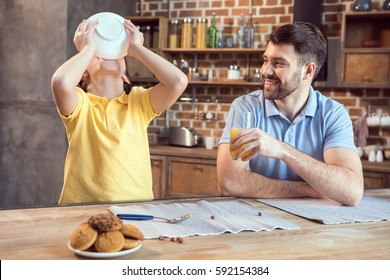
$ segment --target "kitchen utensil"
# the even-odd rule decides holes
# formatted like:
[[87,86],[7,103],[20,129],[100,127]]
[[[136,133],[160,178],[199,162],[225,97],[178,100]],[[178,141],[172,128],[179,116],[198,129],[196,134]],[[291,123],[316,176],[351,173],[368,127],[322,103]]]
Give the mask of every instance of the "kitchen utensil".
[[182,126],[180,127],[170,127],[170,144],[173,145],[179,146],[190,147],[197,146],[199,137],[198,134],[195,129]]
[[193,214],[188,214],[183,216],[171,219],[160,217],[155,216],[151,215],[135,214],[117,214],[117,217],[124,220],[149,220],[160,219],[165,221],[168,223],[175,224],[183,221],[191,217],[192,215]]

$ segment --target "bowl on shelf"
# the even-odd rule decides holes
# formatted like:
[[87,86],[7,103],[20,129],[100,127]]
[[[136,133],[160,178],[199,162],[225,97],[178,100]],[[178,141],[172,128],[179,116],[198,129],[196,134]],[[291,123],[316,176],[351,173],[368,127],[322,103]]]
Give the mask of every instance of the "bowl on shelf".
[[375,48],[380,46],[380,45],[379,41],[375,40],[362,40],[362,47],[369,48]]

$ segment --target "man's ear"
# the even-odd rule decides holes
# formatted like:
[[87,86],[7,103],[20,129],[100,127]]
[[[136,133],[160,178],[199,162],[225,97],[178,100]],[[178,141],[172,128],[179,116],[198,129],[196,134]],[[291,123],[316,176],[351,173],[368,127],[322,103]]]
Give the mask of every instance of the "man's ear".
[[303,79],[308,79],[313,78],[316,68],[317,67],[315,63],[309,63],[305,65],[305,71]]

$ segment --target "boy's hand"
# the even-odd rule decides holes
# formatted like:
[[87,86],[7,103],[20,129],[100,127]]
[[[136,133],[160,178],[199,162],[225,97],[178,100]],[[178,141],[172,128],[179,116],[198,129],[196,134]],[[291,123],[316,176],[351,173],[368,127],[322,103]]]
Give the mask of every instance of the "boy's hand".
[[84,19],[79,25],[76,30],[75,33],[73,41],[77,50],[80,52],[84,47],[88,45],[93,47],[96,48],[96,45],[92,35],[93,32],[96,28],[98,24],[98,20],[92,25],[89,28],[88,26],[90,22],[89,19]]
[[128,51],[128,55],[133,57],[133,53],[136,48],[140,46],[143,46],[144,40],[143,33],[138,30],[138,29],[130,20],[126,19],[125,18],[124,25],[124,26],[129,35],[130,39]]

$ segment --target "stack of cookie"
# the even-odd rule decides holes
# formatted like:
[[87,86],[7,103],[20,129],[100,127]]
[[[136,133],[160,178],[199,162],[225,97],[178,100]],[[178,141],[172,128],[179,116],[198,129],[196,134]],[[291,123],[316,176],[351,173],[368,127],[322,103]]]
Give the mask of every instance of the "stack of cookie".
[[88,221],[81,223],[74,231],[70,239],[70,244],[74,249],[81,250],[87,250],[94,247],[98,252],[116,252],[137,247],[144,238],[143,234],[138,228],[133,225],[127,224],[123,224],[121,220],[115,216],[109,213],[103,213],[90,217]]

